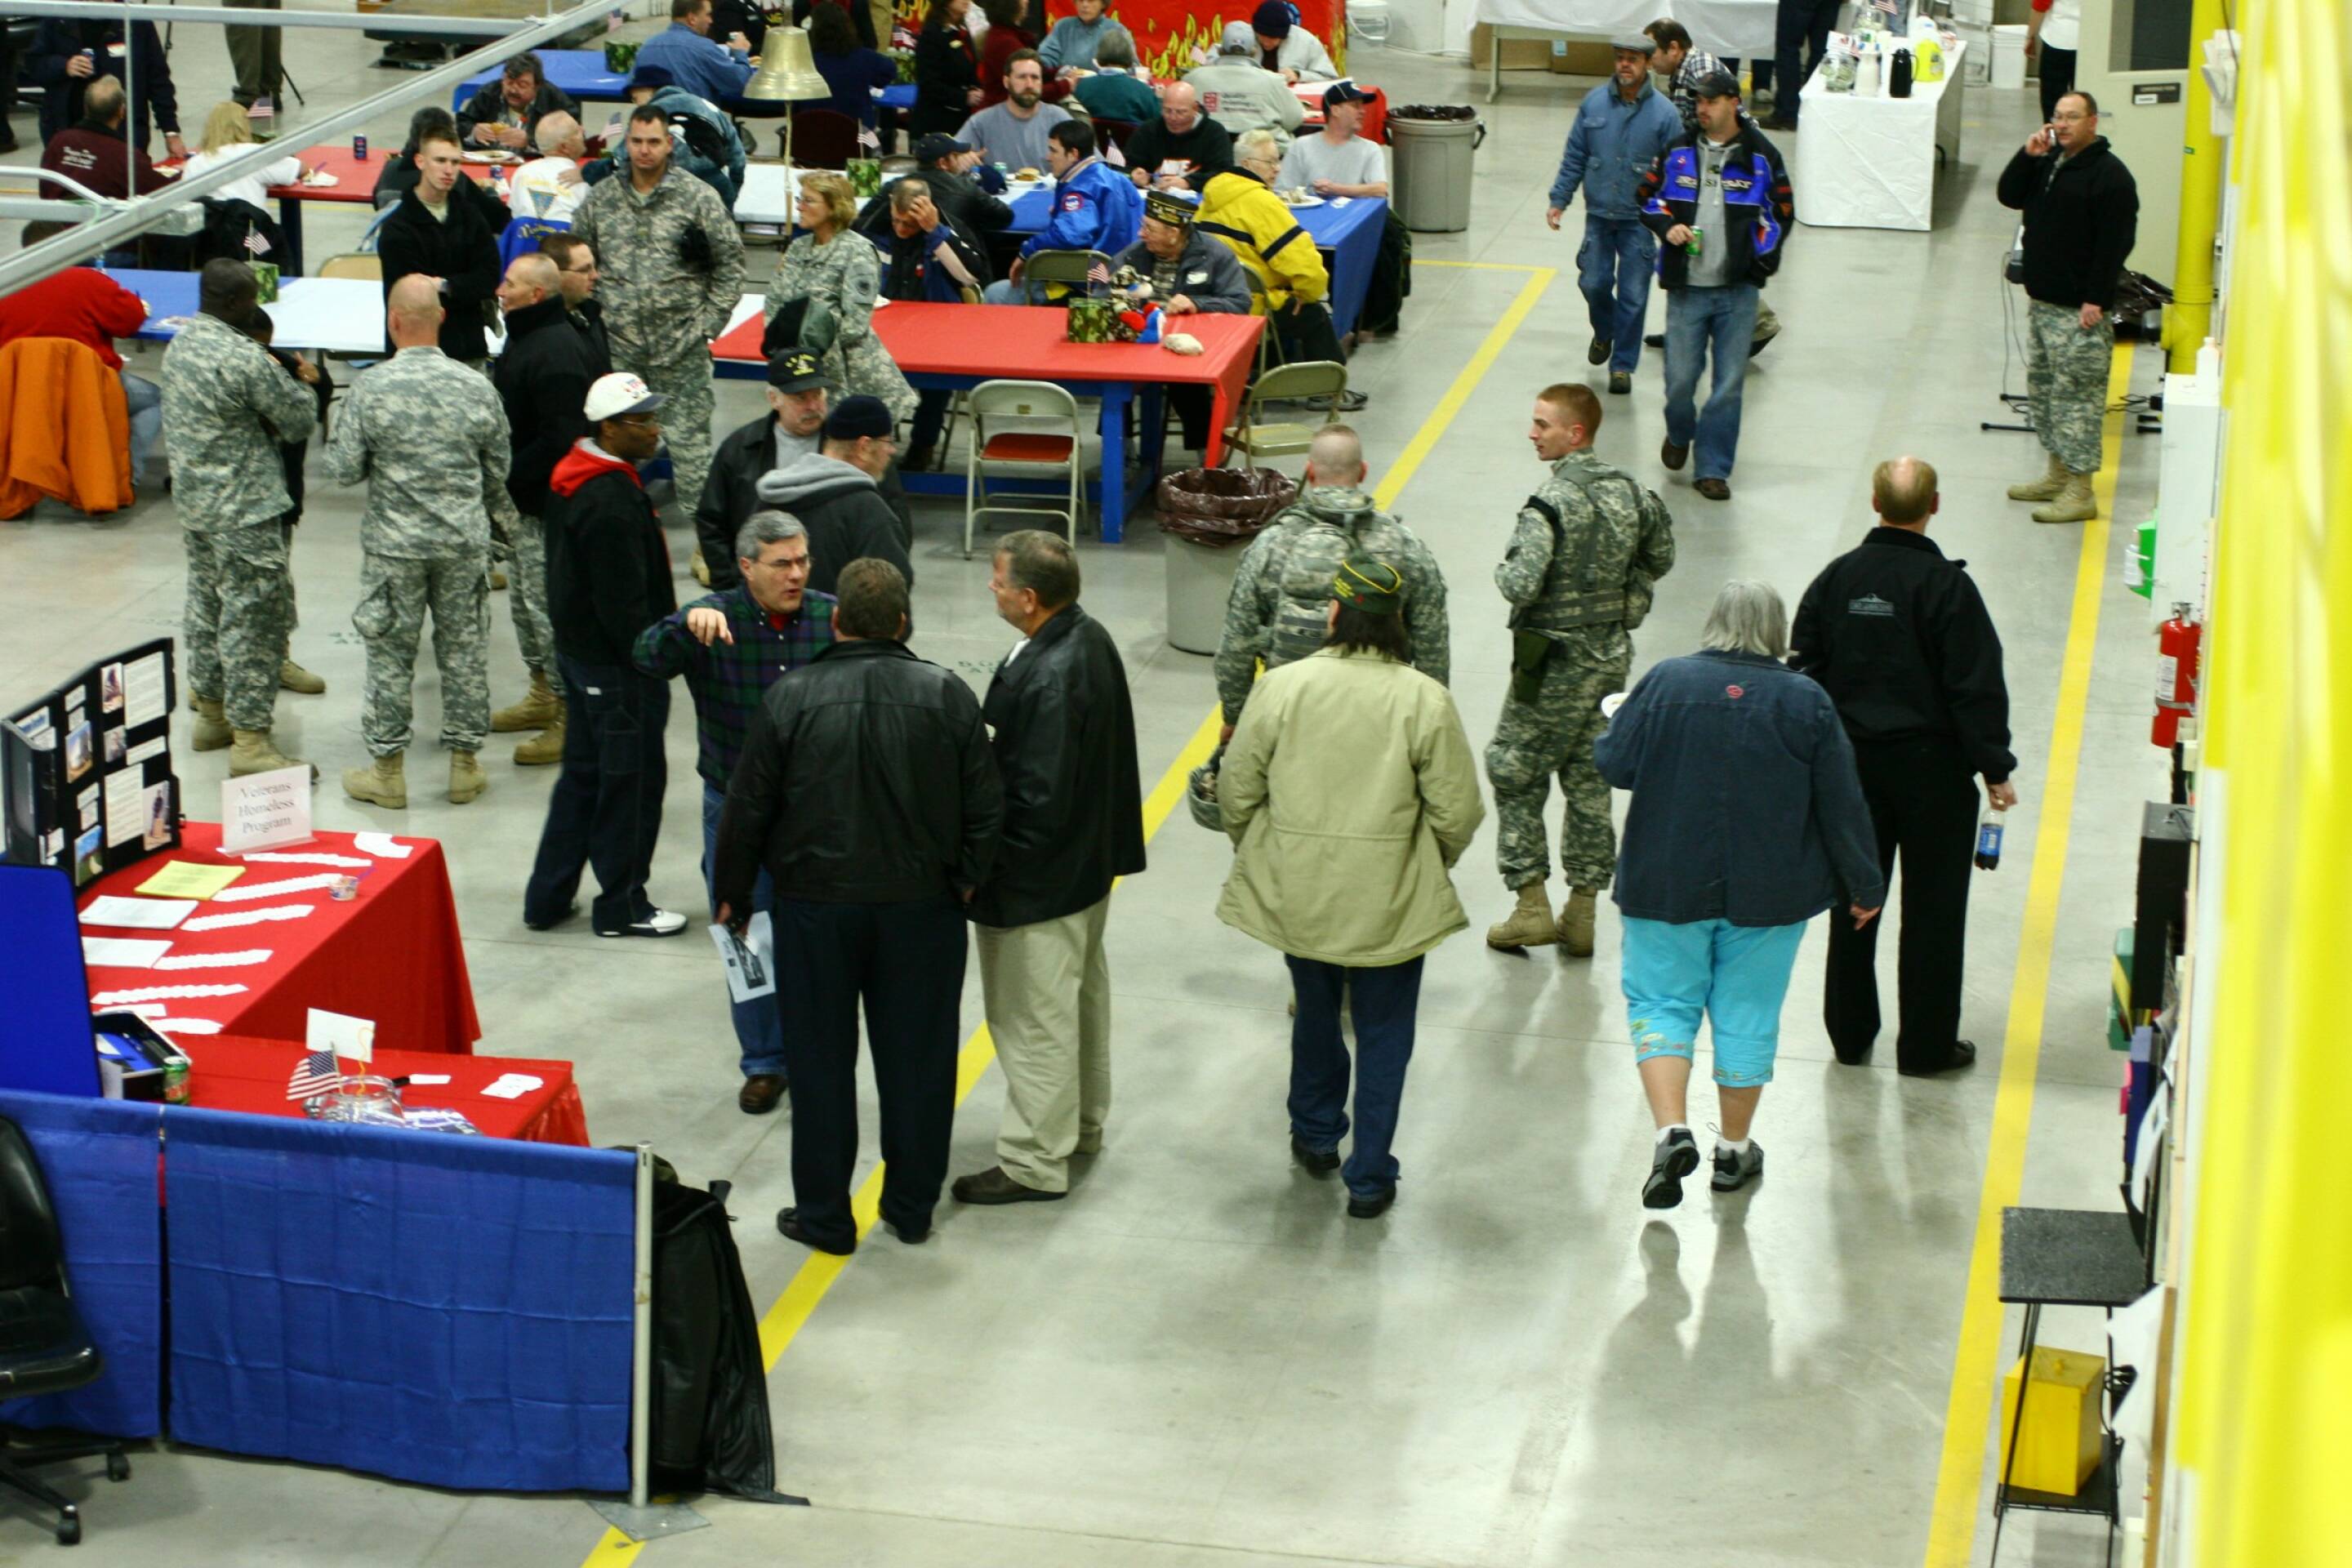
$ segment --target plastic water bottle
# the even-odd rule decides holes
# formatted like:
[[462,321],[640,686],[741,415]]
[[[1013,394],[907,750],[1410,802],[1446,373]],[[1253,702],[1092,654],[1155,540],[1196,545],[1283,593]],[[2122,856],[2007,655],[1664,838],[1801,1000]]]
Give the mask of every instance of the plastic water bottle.
[[1987,870],[1996,870],[2000,864],[2004,829],[2000,809],[1988,803],[1980,814],[1974,858],[1977,868]]

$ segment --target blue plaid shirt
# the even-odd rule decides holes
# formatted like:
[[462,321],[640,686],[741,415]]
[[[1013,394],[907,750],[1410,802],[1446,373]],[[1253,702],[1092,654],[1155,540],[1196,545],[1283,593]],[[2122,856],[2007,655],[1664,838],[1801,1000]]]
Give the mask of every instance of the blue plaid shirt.
[[[698,772],[709,784],[724,792],[768,686],[787,672],[809,664],[832,642],[831,617],[835,597],[814,591],[806,592],[801,609],[780,625],[752,600],[747,585],[700,598],[644,629],[633,648],[635,663],[644,671],[667,679],[683,674],[695,700],[698,737]],[[687,614],[698,608],[715,608],[725,614],[733,643],[717,640],[706,647],[685,627]]]

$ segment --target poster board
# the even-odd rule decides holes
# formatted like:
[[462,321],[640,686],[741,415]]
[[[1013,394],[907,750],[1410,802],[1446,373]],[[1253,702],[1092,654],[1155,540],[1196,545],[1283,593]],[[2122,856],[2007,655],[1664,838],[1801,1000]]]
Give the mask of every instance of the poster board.
[[0,818],[5,818],[5,858],[20,865],[52,867],[66,873],[76,889],[159,850],[179,847],[184,805],[170,752],[170,724],[176,694],[173,640],[167,637],[129,648],[91,665],[62,685],[28,703],[0,705]]

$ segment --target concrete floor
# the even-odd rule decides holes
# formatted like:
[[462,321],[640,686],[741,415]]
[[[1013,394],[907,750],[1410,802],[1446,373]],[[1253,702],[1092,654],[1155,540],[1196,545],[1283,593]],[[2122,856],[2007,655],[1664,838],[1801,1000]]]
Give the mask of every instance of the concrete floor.
[[[1789,328],[1751,376],[1735,500],[1711,505],[1655,464],[1662,397],[1653,356],[1630,399],[1609,399],[1600,449],[1661,489],[1676,513],[1680,562],[1636,641],[1643,661],[1686,651],[1721,581],[1761,574],[1790,596],[1865,529],[1870,464],[1907,450],[1939,465],[1947,499],[1935,534],[1973,567],[2007,642],[2022,795],[2000,871],[1978,882],[1967,1023],[1986,1058],[1974,1075],[1931,1083],[1834,1066],[1819,1025],[1819,925],[1798,967],[1777,1079],[1757,1125],[1772,1163],[1759,1190],[1650,1218],[1637,1203],[1651,1136],[1622,1030],[1613,919],[1591,963],[1495,955],[1466,932],[1432,955],[1400,1142],[1404,1196],[1381,1222],[1344,1218],[1339,1188],[1295,1173],[1285,1151],[1286,983],[1278,959],[1213,918],[1228,849],[1177,812],[1116,900],[1109,938],[1118,1008],[1118,1100],[1108,1148],[1066,1205],[942,1214],[929,1246],[872,1237],[772,1371],[780,1484],[813,1509],[702,1503],[713,1528],[652,1546],[647,1562],[1246,1568],[1260,1564],[1911,1564],[1925,1544],[2083,533],[2033,525],[2000,490],[2041,464],[2030,437],[1978,431],[2024,373],[2004,339],[2000,265],[2011,226],[1990,185],[2035,112],[2028,92],[1969,91],[1963,162],[1946,175],[1931,235],[1800,228],[1771,295]],[[488,1052],[572,1058],[599,1142],[649,1140],[692,1181],[731,1179],[755,1305],[773,1302],[807,1257],[769,1225],[789,1194],[787,1116],[741,1116],[720,982],[702,934],[622,950],[521,927],[519,896],[551,777],[492,750],[488,796],[459,810],[421,786],[405,814],[357,807],[332,783],[358,760],[357,495],[315,484],[295,554],[306,620],[295,647],[331,690],[279,702],[279,741],[322,767],[320,826],[429,834],[446,843]],[[1454,591],[1454,689],[1475,743],[1491,733],[1508,651],[1488,575],[1517,502],[1541,476],[1522,436],[1536,389],[1588,378],[1573,235],[1544,230],[1545,195],[1580,82],[1521,74],[1492,108],[1466,234],[1421,236],[1405,333],[1354,362],[1376,478],[1398,458],[1538,268],[1557,268],[1398,500],[1439,554]],[[604,1531],[580,1499],[471,1496],[165,1446],[120,1488],[88,1479],[86,1563],[462,1564],[571,1568]],[[2161,755],[2147,746],[2146,609],[2100,561],[2100,619],[2022,1189],[2027,1203],[2112,1204],[2119,1066],[2103,1044],[2107,942],[2128,916],[2137,801],[2162,790]],[[0,689],[36,691],[102,649],[178,630],[183,555],[167,497],[100,523],[49,507],[0,532]],[[1207,661],[1165,647],[1160,537],[1146,520],[1121,548],[1086,548],[1087,605],[1118,635],[1134,683],[1146,783],[1175,759],[1214,700]],[[918,651],[983,682],[1012,640],[984,590],[987,563],[959,559],[952,507],[918,516]],[[689,911],[701,904],[691,719],[677,713],[656,900]],[[315,115],[395,82],[348,33],[289,32],[286,57]],[[1365,49],[1356,65],[1397,101],[1474,100],[1468,65]],[[173,65],[192,125],[226,79],[219,30],[180,26]],[[2005,1562],[2096,1563],[2097,1532],[2074,1521],[2018,1521]],[[989,1164],[1002,1079],[989,1073],[959,1113],[954,1168]],[[2156,450],[2126,435],[2117,513],[2136,522],[2152,504]],[[1478,927],[1507,906],[1482,841],[1457,879]],[[496,699],[520,692],[521,669],[502,602],[491,646]],[[0,1507],[0,1563],[45,1552],[37,1525]],[[313,206],[313,253],[350,247],[362,217]],[[224,775],[223,753],[180,753],[196,802]],[[721,431],[756,413],[756,389],[720,383]],[[2052,1317],[2045,1340],[2098,1350],[2095,1324]],[[432,735],[438,688],[428,660],[419,673],[419,733]],[[377,147],[397,146],[405,109],[370,128]]]

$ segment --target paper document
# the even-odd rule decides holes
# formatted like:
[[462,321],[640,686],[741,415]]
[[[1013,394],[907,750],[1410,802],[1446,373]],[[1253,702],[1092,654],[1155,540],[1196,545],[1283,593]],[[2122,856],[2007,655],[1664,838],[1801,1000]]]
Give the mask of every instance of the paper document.
[[211,899],[244,875],[244,868],[211,866],[183,860],[171,860],[134,890],[139,893],[158,897],[203,900]]
[[147,816],[143,769],[125,766],[105,775],[103,783],[105,811],[106,841],[109,847],[141,843],[145,836]]
[[315,1008],[308,1009],[307,1047],[310,1051],[331,1051],[339,1061],[355,1061],[363,1065],[371,1062],[375,1024],[372,1021]]
[[158,959],[154,966],[159,969],[173,970],[246,967],[267,963],[272,955],[272,949],[215,953],[186,953]]
[[249,988],[242,984],[179,984],[101,992],[92,997],[93,1005],[100,1007],[124,1005],[172,998],[214,997],[245,994]]
[[543,1087],[544,1080],[535,1076],[517,1073],[507,1073],[480,1091],[485,1097],[517,1100],[526,1094]]
[[132,661],[124,667],[125,694],[124,721],[128,728],[137,728],[167,715],[164,655],[158,653]]
[[189,900],[159,900],[102,894],[80,913],[80,924],[131,929],[163,930],[176,929],[197,907],[196,901]]
[[163,1016],[149,1017],[150,1026],[169,1035],[211,1035],[220,1033],[223,1026],[215,1021],[194,1018],[181,1018]]
[[184,930],[193,932],[306,918],[318,906],[310,904],[291,904],[268,907],[256,910],[200,916],[187,921]]
[[708,929],[725,967],[731,1000],[740,1004],[775,994],[772,920],[766,911],[755,912],[748,922],[745,938],[739,941],[727,927],[713,922]]
[[291,852],[251,851],[241,857],[247,863],[261,862],[278,864],[314,864],[351,869],[372,869],[374,862],[370,858],[342,856],[323,852]]
[[85,964],[97,967],[151,968],[172,947],[171,941],[85,936],[81,938]]
[[407,858],[412,851],[412,847],[399,843],[389,835],[378,832],[363,832],[355,836],[352,846],[362,853],[381,858]]
[[451,1080],[450,1075],[417,1073],[407,1075],[408,1082],[414,1086],[430,1086],[447,1085]]
[[313,876],[261,882],[226,890],[215,896],[221,901],[229,902],[241,901],[330,888],[339,879],[331,873]]

